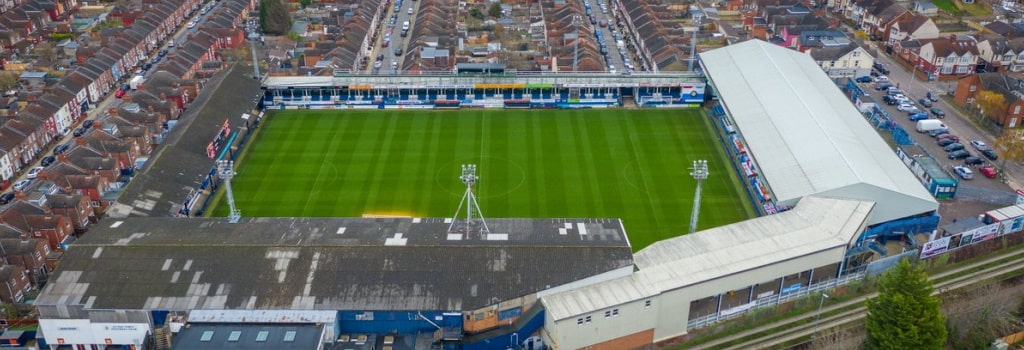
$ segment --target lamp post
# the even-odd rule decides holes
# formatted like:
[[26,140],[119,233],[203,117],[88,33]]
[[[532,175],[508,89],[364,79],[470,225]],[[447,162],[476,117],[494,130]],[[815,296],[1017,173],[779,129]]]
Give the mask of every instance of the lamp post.
[[915,81],[917,80],[916,76],[916,72],[919,67],[924,73],[924,64],[922,63],[918,63],[914,65],[912,73],[912,77],[910,89],[907,90],[912,90],[914,86]]
[[817,331],[823,305],[825,299],[829,298],[828,294],[822,293],[822,296],[819,303],[819,308],[816,317],[815,322],[814,331],[811,336],[816,336]]

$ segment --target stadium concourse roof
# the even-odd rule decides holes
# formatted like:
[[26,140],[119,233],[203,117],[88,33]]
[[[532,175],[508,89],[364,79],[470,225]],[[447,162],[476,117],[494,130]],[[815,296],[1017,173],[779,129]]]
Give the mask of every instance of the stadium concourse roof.
[[[805,198],[792,210],[660,241],[636,253],[634,257],[638,270],[629,276],[547,296],[542,299],[546,310],[554,319],[559,320],[641,299],[665,292],[823,251],[848,245],[862,231],[875,203],[863,201],[834,199],[811,196]],[[769,280],[777,276],[764,276]]]
[[76,305],[85,310],[237,310],[426,310],[449,311],[472,310],[613,271],[624,275],[633,269],[632,252],[620,219],[487,219],[492,235],[483,238],[448,234],[449,219],[379,218],[247,218],[233,225],[223,218],[187,218],[132,217],[121,219],[105,219],[65,253],[60,265],[34,304],[42,310]]
[[700,54],[700,59],[710,82],[720,97],[779,204],[792,205],[807,195],[871,201],[878,203],[868,224],[875,224],[938,210],[938,204],[906,166],[899,161],[894,152],[815,62],[806,54],[759,40],[751,40]]

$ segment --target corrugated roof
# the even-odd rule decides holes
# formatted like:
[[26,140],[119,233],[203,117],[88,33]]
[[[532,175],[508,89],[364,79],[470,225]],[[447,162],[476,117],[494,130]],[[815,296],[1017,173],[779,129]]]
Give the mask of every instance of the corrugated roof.
[[778,203],[791,205],[808,195],[872,201],[878,203],[869,223],[874,224],[937,210],[938,204],[922,185],[838,88],[808,55],[758,40],[752,40],[701,54],[701,62],[731,115],[768,183]]
[[[563,319],[644,298],[664,292],[826,250],[847,245],[860,233],[875,204],[870,202],[844,200],[814,197],[806,197],[794,209],[781,213],[749,220],[657,242],[635,254],[634,258],[638,271],[630,276],[544,297],[545,310],[556,320]],[[768,280],[776,276],[765,276]]]
[[[83,305],[87,310],[108,309],[149,310],[252,310],[427,310],[450,311],[472,310],[632,266],[632,253],[619,219],[487,219],[490,230],[507,236],[453,238],[447,234],[447,219],[279,218],[249,218],[232,225],[222,218],[108,218],[68,250],[37,302],[36,306]],[[138,288],[124,288],[126,282]]]

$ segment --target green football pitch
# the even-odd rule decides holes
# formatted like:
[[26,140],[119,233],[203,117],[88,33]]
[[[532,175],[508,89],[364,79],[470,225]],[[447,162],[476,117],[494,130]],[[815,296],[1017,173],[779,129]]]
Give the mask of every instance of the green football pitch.
[[[485,217],[571,218],[621,218],[634,250],[687,232],[696,183],[689,173],[693,160],[708,159],[710,176],[704,183],[699,228],[703,229],[744,220],[755,215],[705,115],[698,109],[582,109],[578,110],[433,110],[399,111],[357,110],[271,111],[239,161],[238,174],[232,183],[237,206],[248,217],[355,217],[377,215],[424,217],[453,217],[466,188],[459,179],[462,164],[476,164],[479,179],[474,190]],[[228,211],[222,197],[212,214],[223,217]]]

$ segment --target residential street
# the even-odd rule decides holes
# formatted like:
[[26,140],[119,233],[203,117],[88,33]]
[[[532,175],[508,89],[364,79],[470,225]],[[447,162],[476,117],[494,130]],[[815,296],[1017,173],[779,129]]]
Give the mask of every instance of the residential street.
[[[979,129],[968,120],[969,116],[962,116],[957,108],[950,104],[952,97],[948,95],[949,89],[955,89],[956,81],[942,82],[930,82],[919,79],[911,79],[911,72],[898,63],[891,57],[884,54],[884,46],[878,50],[879,54],[877,60],[883,62],[891,71],[888,76],[891,82],[898,85],[905,95],[916,101],[925,97],[927,92],[931,91],[939,93],[944,97],[934,104],[945,111],[947,115],[942,121],[946,124],[952,133],[959,136],[963,140],[981,140],[990,145],[995,145],[995,137]],[[1006,162],[1004,172],[1007,177],[1009,186],[1014,190],[1021,189],[1024,182],[1024,169],[1018,164],[1011,162]],[[916,132],[911,128],[906,131],[913,137]],[[1002,166],[1004,162],[1000,160],[995,162],[996,165]],[[872,42],[872,44],[883,44],[880,42]],[[998,145],[993,147],[998,151]]]

